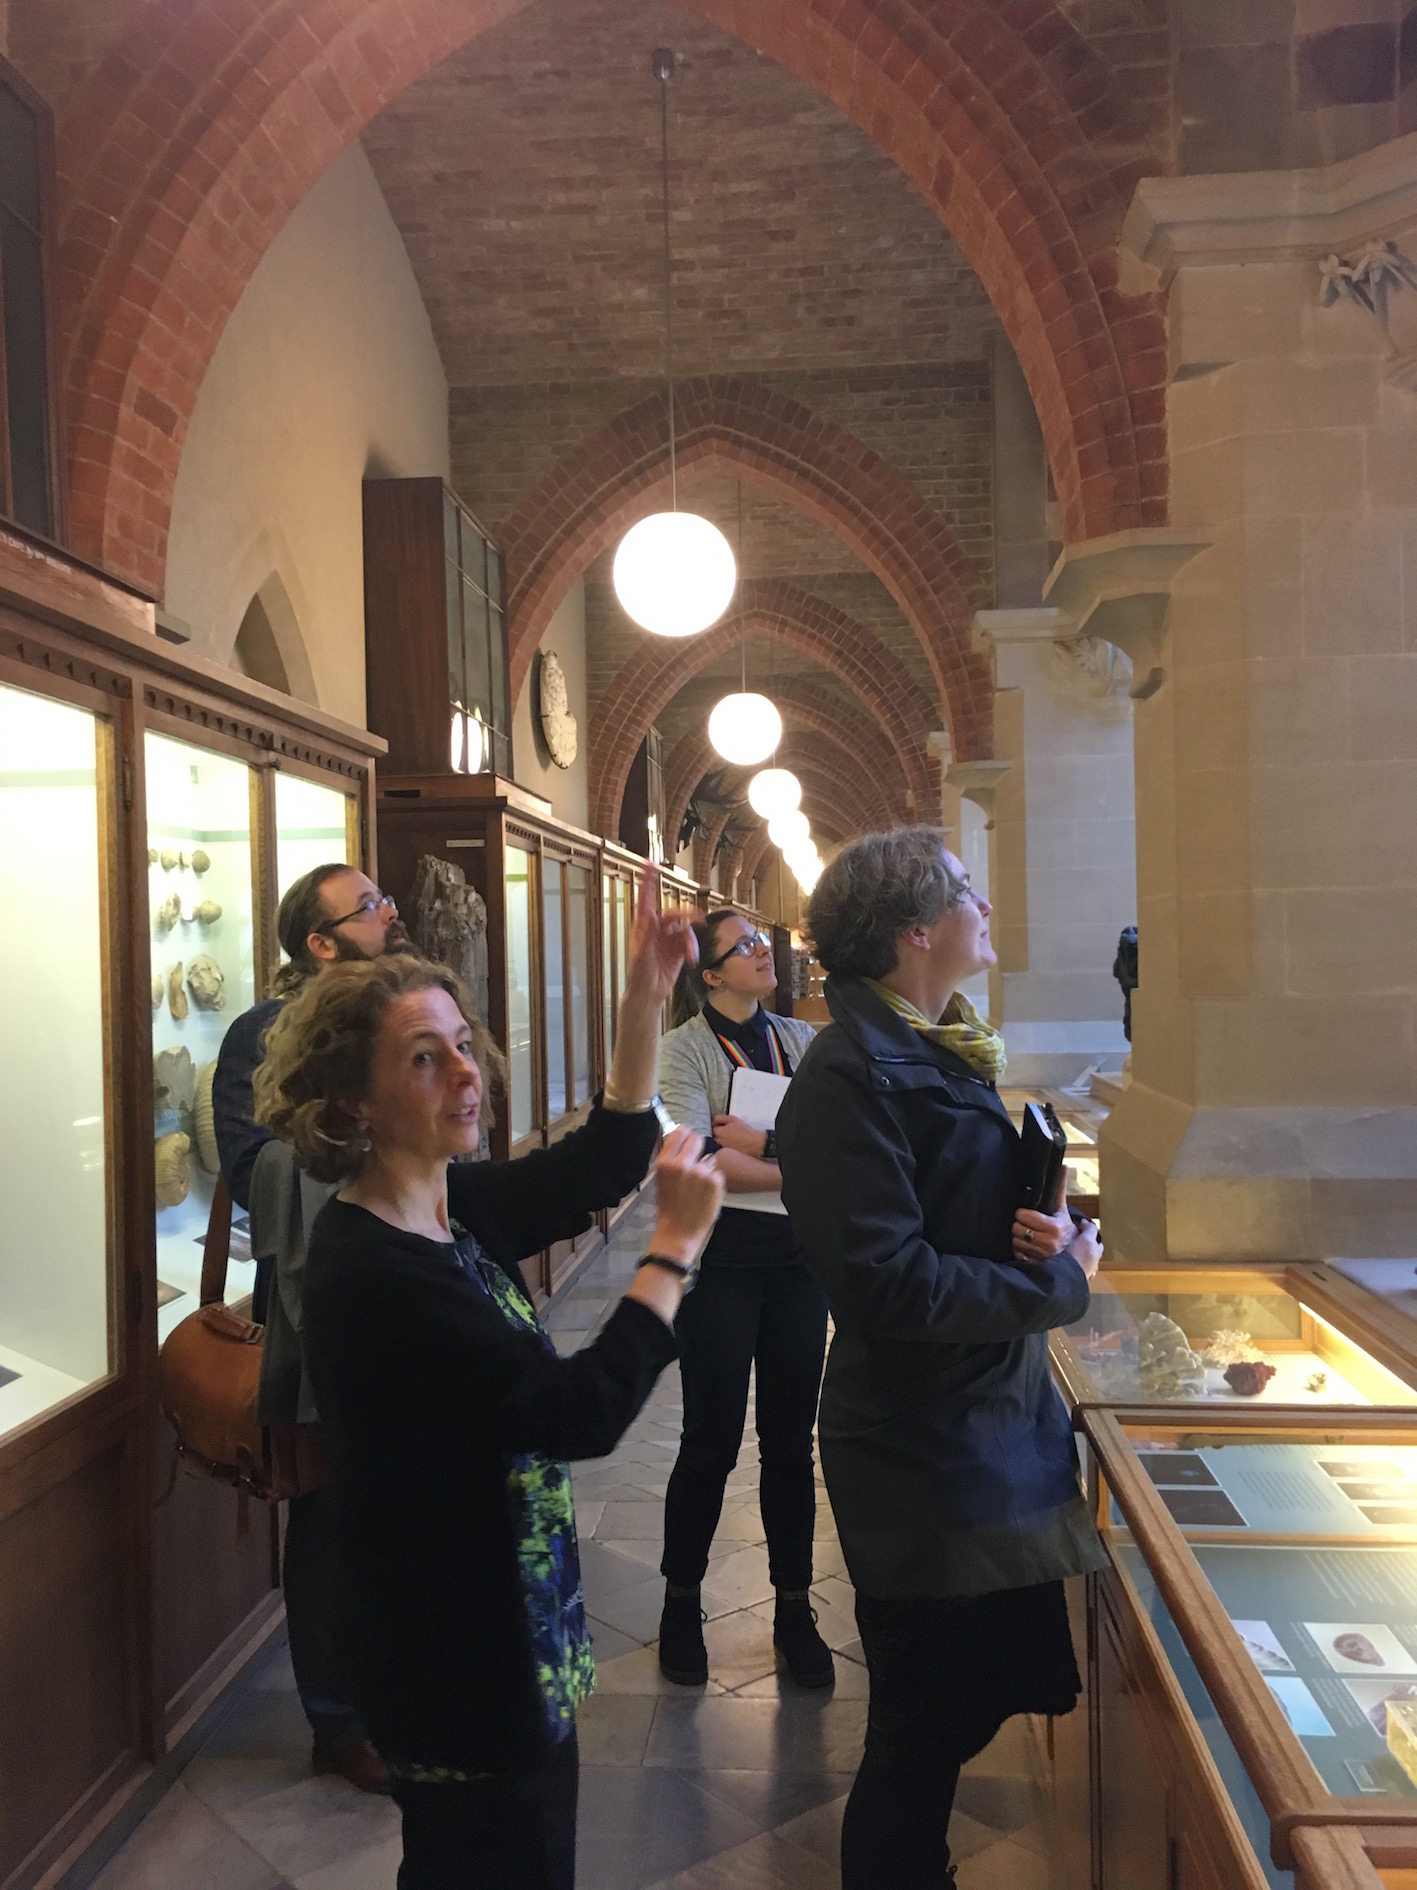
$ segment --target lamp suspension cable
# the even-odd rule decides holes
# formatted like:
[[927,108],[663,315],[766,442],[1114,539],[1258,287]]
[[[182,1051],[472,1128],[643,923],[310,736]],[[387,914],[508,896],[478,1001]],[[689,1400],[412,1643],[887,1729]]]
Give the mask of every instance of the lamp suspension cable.
[[677,479],[675,389],[673,334],[671,223],[670,206],[668,95],[675,66],[674,52],[669,48],[657,48],[653,57],[653,68],[661,90],[661,146],[665,369],[667,397],[671,491],[671,511],[677,512]]

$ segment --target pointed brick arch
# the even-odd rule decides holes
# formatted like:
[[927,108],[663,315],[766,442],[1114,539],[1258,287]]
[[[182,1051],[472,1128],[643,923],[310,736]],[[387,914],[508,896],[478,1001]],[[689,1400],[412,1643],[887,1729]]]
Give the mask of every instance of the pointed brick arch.
[[780,579],[749,580],[739,587],[737,612],[699,637],[676,642],[651,637],[604,690],[591,723],[588,757],[592,826],[599,832],[618,832],[619,809],[631,761],[649,726],[687,682],[718,658],[736,651],[745,635],[776,635],[839,676],[886,732],[920,808],[930,808],[932,792],[927,754],[928,725],[920,703],[920,691],[899,659],[858,622],[822,600]]
[[[520,0],[342,0],[248,0],[228,10],[183,0],[148,0],[60,112],[60,282],[71,465],[71,523],[77,547],[150,584],[162,584],[172,491],[186,427],[214,347],[251,274],[293,208],[373,115],[445,57],[515,10]],[[926,9],[906,0],[683,0],[685,7],[745,40],[833,100],[916,183],[979,275],[1021,360],[1041,420],[1068,540],[1165,521],[1165,332],[1160,298],[1120,293],[1115,238],[1137,171],[1111,76],[1052,0],[956,0]]]
[[[920,642],[938,688],[956,753],[971,759],[991,751],[993,686],[990,663],[972,642],[972,614],[984,600],[977,572],[945,524],[909,481],[852,435],[788,397],[752,380],[713,377],[685,381],[676,392],[676,460],[680,485],[695,472],[726,471],[788,503],[834,532],[888,588]],[[514,699],[554,609],[590,562],[644,515],[668,504],[670,465],[668,403],[658,392],[619,415],[584,441],[525,498],[505,523],[511,680]]]

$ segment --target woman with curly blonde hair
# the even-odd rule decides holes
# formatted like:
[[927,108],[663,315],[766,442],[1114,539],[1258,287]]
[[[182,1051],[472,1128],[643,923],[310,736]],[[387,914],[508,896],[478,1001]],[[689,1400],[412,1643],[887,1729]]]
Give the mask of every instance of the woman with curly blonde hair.
[[517,1262],[589,1227],[592,1211],[615,1204],[646,1174],[657,1138],[653,1102],[659,1013],[693,944],[687,918],[656,914],[650,888],[642,900],[610,1077],[586,1124],[553,1147],[510,1163],[454,1163],[477,1146],[486,1093],[503,1082],[503,1064],[454,975],[433,964],[394,956],[333,966],[288,1002],[271,1032],[257,1087],[258,1115],[314,1176],[343,1184],[314,1222],[304,1292],[304,1344],[334,1468],[341,1561],[340,1637],[358,1709],[389,1769],[405,1832],[399,1890],[451,1890],[474,1881],[491,1890],[570,1890],[574,1877],[577,1707],[593,1685],[567,1460],[610,1452],[674,1354],[673,1321],[724,1186],[692,1131],[670,1135],[657,1162],[658,1224],[634,1282],[595,1340],[564,1360],[553,1350],[522,1287]]

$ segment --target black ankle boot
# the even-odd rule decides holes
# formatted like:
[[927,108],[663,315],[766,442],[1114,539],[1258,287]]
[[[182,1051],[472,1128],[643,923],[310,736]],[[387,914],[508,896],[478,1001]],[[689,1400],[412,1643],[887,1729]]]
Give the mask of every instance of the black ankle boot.
[[708,1678],[707,1653],[702,1630],[705,1617],[701,1609],[698,1589],[688,1594],[672,1594],[667,1591],[659,1631],[659,1666],[665,1677],[678,1684],[689,1686],[705,1685]]
[[836,1678],[832,1654],[816,1628],[817,1616],[806,1597],[786,1597],[779,1595],[776,1603],[773,1636],[775,1651],[795,1682],[806,1687],[825,1687],[833,1685]]

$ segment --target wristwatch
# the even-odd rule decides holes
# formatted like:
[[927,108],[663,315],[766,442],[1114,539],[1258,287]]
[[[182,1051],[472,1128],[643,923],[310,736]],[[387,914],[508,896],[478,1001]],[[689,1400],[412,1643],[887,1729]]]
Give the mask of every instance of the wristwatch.
[[648,1251],[637,1263],[636,1271],[646,1266],[654,1266],[677,1275],[682,1281],[686,1293],[692,1286],[698,1273],[698,1264],[696,1260],[687,1264],[663,1255]]
[[775,1129],[769,1127],[765,1132],[765,1137],[763,1153],[761,1159],[775,1164],[778,1160],[778,1156]]

